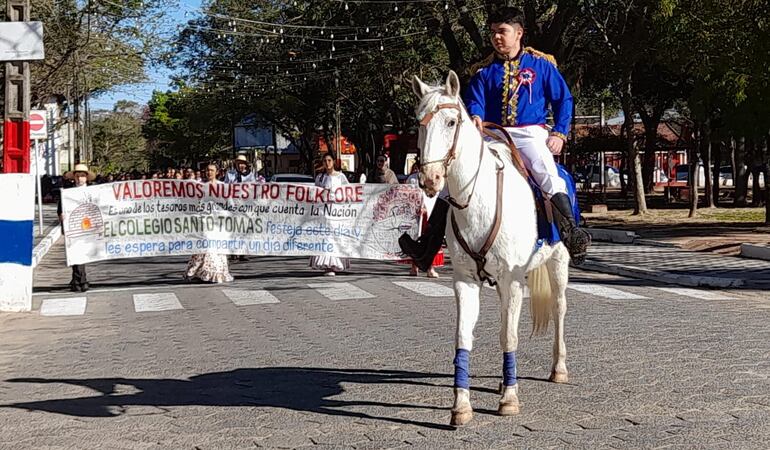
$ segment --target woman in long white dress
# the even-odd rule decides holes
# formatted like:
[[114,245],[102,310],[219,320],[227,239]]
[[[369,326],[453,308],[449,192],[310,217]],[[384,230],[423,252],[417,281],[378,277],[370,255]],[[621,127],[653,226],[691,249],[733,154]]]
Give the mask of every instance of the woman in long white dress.
[[[348,184],[348,180],[343,173],[339,172],[335,169],[335,157],[330,153],[326,153],[323,158],[323,171],[315,178],[315,185],[327,189],[335,189],[340,186]],[[325,276],[335,276],[337,272],[341,272],[349,268],[349,259],[331,256],[321,255],[311,257],[310,262],[310,267],[323,271]]]
[[[185,279],[190,280],[197,278],[204,282],[217,283],[232,282],[233,278],[229,272],[228,260],[225,254],[204,253],[192,255],[188,263],[185,275]],[[213,164],[209,164],[206,169],[207,178],[209,183],[220,183],[217,179],[217,166]]]

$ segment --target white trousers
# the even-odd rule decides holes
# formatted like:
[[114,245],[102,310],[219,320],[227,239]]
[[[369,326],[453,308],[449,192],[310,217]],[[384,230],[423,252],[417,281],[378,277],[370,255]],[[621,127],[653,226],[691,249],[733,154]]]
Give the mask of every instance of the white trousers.
[[557,193],[567,193],[566,182],[560,177],[552,154],[545,143],[550,134],[546,129],[540,126],[527,126],[523,127],[505,127],[520,153],[525,164],[531,175],[545,193],[551,196]]

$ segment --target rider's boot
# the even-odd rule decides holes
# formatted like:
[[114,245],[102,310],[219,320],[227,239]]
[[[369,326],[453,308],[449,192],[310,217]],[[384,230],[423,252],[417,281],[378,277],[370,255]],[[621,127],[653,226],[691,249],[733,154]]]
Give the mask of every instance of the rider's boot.
[[578,227],[574,216],[571,202],[568,196],[564,193],[557,193],[551,197],[551,202],[557,211],[557,222],[562,240],[567,248],[572,259],[573,264],[578,265],[582,264],[585,260],[588,248],[591,244],[591,236],[586,230]]
[[407,233],[402,234],[398,241],[400,247],[403,253],[411,258],[416,266],[422,271],[427,272],[432,264],[433,260],[435,256],[441,248],[443,244],[449,208],[449,203],[438,198],[428,220],[428,227],[416,241],[410,237]]

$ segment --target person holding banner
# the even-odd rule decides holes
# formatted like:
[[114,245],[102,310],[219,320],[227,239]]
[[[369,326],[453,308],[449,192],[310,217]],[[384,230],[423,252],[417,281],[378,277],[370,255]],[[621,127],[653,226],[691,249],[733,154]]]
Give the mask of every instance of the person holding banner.
[[[322,172],[316,176],[315,185],[329,190],[337,188],[348,183],[346,176],[342,173],[337,171],[335,167],[335,157],[331,152],[325,154],[322,160],[323,168]],[[316,269],[324,271],[324,275],[329,276],[335,276],[337,272],[344,271],[350,267],[348,258],[342,258],[323,255],[311,257],[310,266]]]
[[[95,174],[91,172],[86,164],[76,164],[74,170],[64,174],[64,178],[75,182],[74,187],[83,187],[96,178]],[[86,292],[89,288],[89,284],[87,280],[86,269],[85,264],[72,265],[72,278],[69,284],[72,292]],[[64,222],[67,218],[63,216],[62,207],[62,201],[60,197],[57,209],[58,217],[62,226],[62,231],[64,228]]]
[[[192,255],[188,263],[186,271],[184,276],[186,280],[200,279],[201,281],[213,283],[219,283],[230,282],[234,279],[229,272],[228,260],[225,254],[204,253]],[[214,164],[209,164],[206,169],[206,175],[209,183],[219,183],[216,177],[217,173],[217,166]]]

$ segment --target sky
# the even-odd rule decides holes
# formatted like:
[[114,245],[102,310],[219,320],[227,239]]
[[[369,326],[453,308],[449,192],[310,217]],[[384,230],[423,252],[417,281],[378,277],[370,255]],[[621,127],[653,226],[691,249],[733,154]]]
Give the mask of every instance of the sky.
[[[148,80],[142,83],[136,84],[119,86],[97,97],[90,100],[90,106],[92,110],[103,109],[111,110],[116,102],[120,100],[128,100],[136,102],[140,104],[146,104],[151,97],[154,90],[166,91],[170,89],[171,75],[173,73],[164,67],[148,67],[147,72]],[[169,14],[170,26],[175,29],[177,24],[185,24],[194,14],[200,7],[203,0],[178,0],[178,7]],[[184,16],[186,11],[189,16]]]

